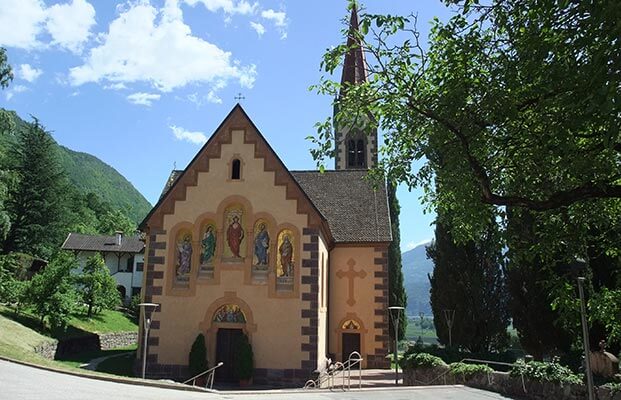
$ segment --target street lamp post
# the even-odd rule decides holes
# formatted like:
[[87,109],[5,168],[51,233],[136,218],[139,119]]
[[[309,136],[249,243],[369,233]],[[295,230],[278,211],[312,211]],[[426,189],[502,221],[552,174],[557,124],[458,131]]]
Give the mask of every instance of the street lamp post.
[[585,356],[585,366],[587,379],[588,399],[593,400],[594,386],[590,360],[590,352],[589,335],[586,314],[586,307],[584,293],[584,288],[583,286],[585,281],[585,277],[577,277],[578,285],[581,307],[581,318],[583,334],[583,340]]
[[145,379],[146,373],[146,363],[148,343],[148,339],[151,323],[151,316],[147,317],[147,312],[155,310],[160,305],[156,303],[141,303],[137,305],[142,308],[143,316],[143,324],[144,336],[142,346],[143,353],[142,360],[142,378]]
[[[395,340],[393,352],[393,357],[395,364],[395,385],[398,385],[398,343],[399,327],[399,323],[400,311],[404,310],[404,307],[396,306],[388,307],[389,313],[393,320],[394,330],[395,336]],[[392,312],[395,311],[395,313]]]

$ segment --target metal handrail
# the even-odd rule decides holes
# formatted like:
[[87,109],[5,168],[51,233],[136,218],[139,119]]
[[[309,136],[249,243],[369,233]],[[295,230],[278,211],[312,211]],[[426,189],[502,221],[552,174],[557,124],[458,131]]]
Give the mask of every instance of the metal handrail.
[[188,382],[192,381],[192,386],[195,386],[195,380],[206,374],[211,374],[207,377],[207,381],[205,387],[209,386],[209,389],[212,389],[214,380],[215,372],[215,370],[223,365],[223,362],[219,362],[218,364],[211,368],[202,372],[199,374],[183,382],[183,384],[187,384]]
[[[359,388],[362,388],[362,364],[363,358],[359,352],[354,351],[350,355],[348,359],[345,363],[337,362],[329,366],[326,374],[320,377],[316,380],[308,380],[305,384],[303,389],[317,388],[321,388],[324,382],[328,381],[328,387],[331,391],[335,386],[336,379],[340,373],[342,379],[341,386],[343,391],[347,390],[351,390],[351,369],[357,365],[359,370]],[[346,376],[345,371],[347,371],[347,376]],[[347,377],[347,386],[346,383],[346,379]]]

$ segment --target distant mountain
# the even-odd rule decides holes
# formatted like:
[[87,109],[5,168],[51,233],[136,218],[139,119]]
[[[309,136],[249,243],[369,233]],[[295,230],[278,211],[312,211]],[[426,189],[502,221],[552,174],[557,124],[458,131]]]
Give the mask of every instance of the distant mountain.
[[[96,193],[100,199],[108,203],[115,209],[121,209],[130,218],[139,224],[150,210],[152,206],[132,184],[116,170],[96,157],[87,153],[74,151],[61,145],[57,145],[61,164],[65,170],[71,183],[82,193]],[[17,136],[7,135],[0,135],[0,148],[5,150],[17,143]],[[6,110],[10,113],[18,127],[26,128],[26,122],[19,117],[15,112]]]
[[411,250],[402,253],[402,269],[404,277],[404,284],[408,298],[407,311],[408,315],[418,316],[420,311],[427,315],[431,314],[429,290],[430,286],[428,276],[433,270],[433,263],[426,255],[426,249],[427,243],[418,246]]

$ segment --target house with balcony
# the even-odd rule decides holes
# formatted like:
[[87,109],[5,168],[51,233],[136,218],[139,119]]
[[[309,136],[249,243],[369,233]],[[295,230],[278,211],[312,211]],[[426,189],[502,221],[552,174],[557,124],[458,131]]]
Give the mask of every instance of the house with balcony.
[[138,236],[125,236],[121,231],[112,236],[102,235],[91,235],[75,233],[69,233],[61,248],[74,253],[81,269],[84,267],[88,258],[97,254],[101,254],[111,274],[117,282],[117,288],[124,302],[128,303],[133,295],[140,293],[142,284],[144,264],[144,243]]

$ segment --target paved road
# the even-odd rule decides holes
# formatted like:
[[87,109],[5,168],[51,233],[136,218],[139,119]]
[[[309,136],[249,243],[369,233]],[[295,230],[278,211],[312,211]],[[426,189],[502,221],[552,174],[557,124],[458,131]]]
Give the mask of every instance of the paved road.
[[295,392],[291,391],[281,392],[277,391],[246,393],[201,393],[117,383],[85,378],[43,370],[0,360],[0,399],[57,400],[96,400],[125,399],[148,400],[242,400],[265,399],[269,393],[269,400],[309,400],[313,399],[328,400],[368,400],[377,399],[404,400],[494,400],[509,399],[497,394],[469,388],[457,387],[407,388],[356,391],[346,392],[305,391]]

